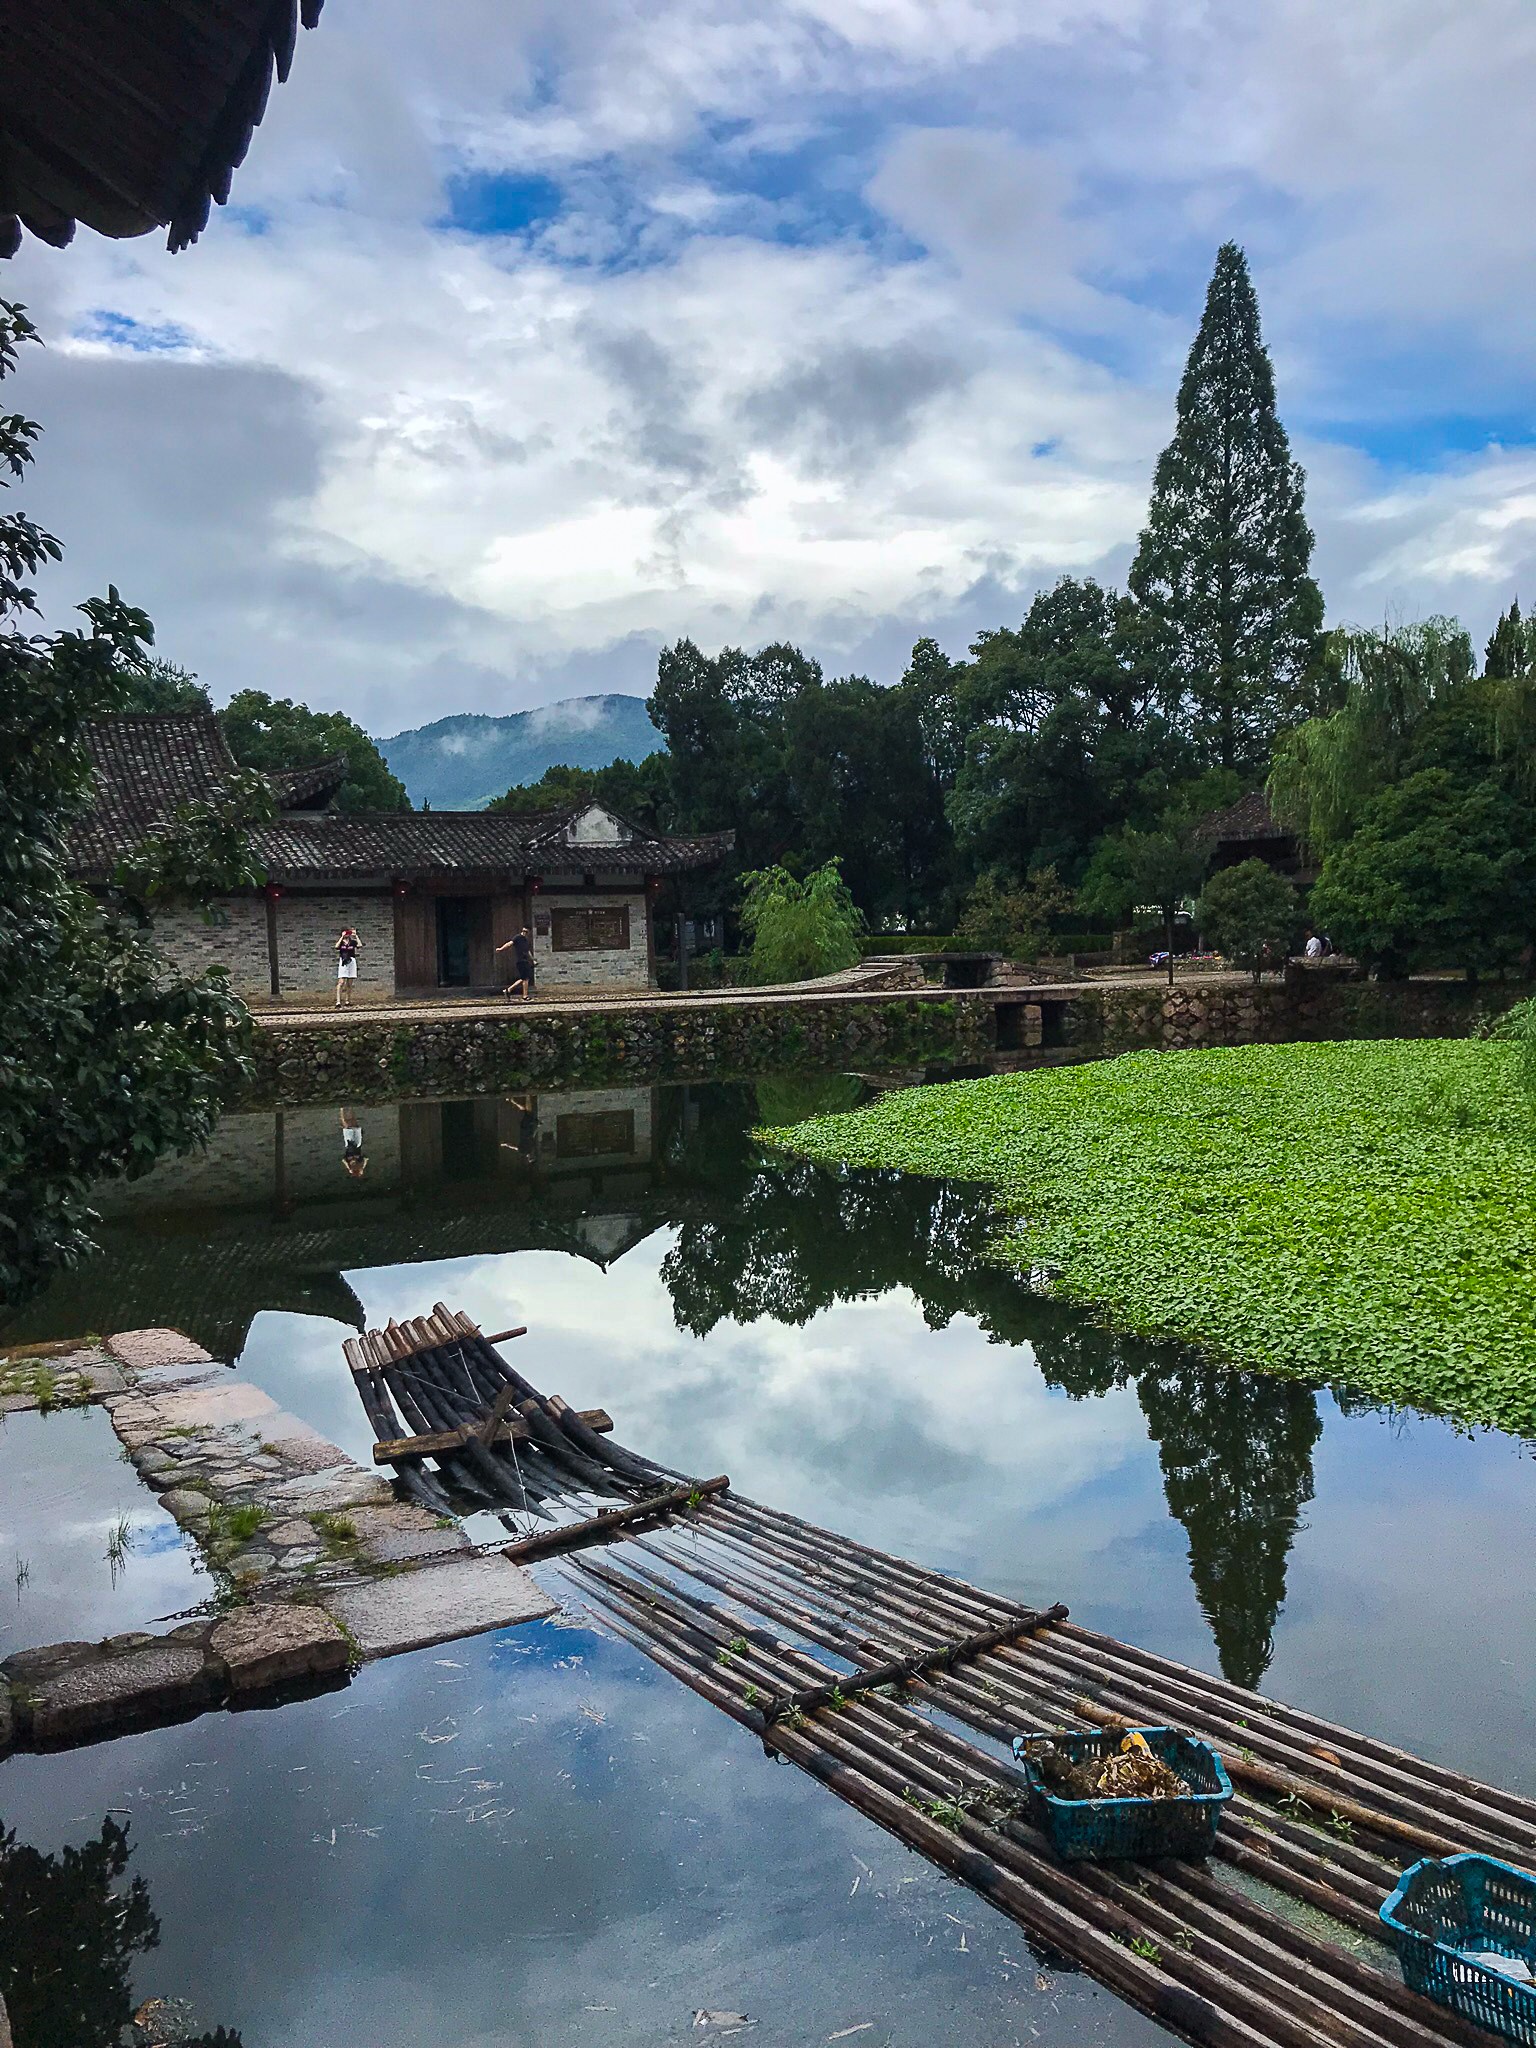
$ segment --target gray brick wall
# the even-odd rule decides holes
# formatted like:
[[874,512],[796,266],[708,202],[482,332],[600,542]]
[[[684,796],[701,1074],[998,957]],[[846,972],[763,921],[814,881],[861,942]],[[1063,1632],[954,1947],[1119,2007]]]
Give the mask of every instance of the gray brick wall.
[[[285,893],[276,905],[281,1003],[334,1001],[336,978],[335,941],[344,925],[352,924],[362,942],[353,1002],[378,1002],[394,994],[394,916],[392,898],[382,891],[375,894],[330,892]],[[207,923],[195,910],[169,910],[155,919],[155,936],[160,949],[183,971],[200,971],[216,965],[227,969],[235,992],[256,1003],[271,1003],[265,897],[255,895],[220,899]]]
[[287,891],[277,904],[280,999],[284,1004],[319,998],[334,1002],[336,983],[335,943],[344,925],[353,925],[361,942],[357,978],[351,992],[354,1003],[378,1002],[394,996],[394,914],[392,898],[385,890],[373,894],[336,892],[299,893]]
[[[534,934],[536,988],[588,987],[601,988],[647,988],[650,984],[646,926],[647,898],[643,890],[595,891],[568,894],[542,893],[534,898],[536,924]],[[625,908],[629,909],[630,946],[627,951],[554,951],[552,933],[539,934],[536,920],[561,908]]]
[[194,910],[180,908],[163,912],[155,919],[154,932],[157,945],[181,972],[195,974],[216,966],[226,969],[235,992],[245,997],[268,996],[270,987],[264,898],[258,897],[227,897],[214,906],[208,923]]

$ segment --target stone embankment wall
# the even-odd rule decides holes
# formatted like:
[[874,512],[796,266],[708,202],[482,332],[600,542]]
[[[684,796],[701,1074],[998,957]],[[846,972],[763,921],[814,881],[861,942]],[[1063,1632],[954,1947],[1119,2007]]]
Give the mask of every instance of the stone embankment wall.
[[1074,993],[1064,1011],[1063,1038],[1086,1052],[1113,1054],[1141,1048],[1170,1050],[1303,1041],[1465,1036],[1481,1021],[1500,1013],[1528,991],[1513,986],[1431,982],[1377,983],[1303,971],[1290,973],[1283,983],[1165,986],[1114,984]]
[[437,1095],[562,1082],[719,1078],[781,1070],[972,1060],[985,1057],[996,1040],[991,1004],[984,996],[955,996],[862,1001],[802,998],[793,1001],[669,1003],[518,1016],[352,1019],[332,1028],[263,1022],[256,1042],[258,1070],[249,1100],[296,1102],[345,1096]]

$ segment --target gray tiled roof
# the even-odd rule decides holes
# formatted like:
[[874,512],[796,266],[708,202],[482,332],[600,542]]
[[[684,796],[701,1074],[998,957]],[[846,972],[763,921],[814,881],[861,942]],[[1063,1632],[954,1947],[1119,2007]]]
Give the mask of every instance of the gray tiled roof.
[[[442,811],[363,813],[287,810],[252,834],[258,860],[272,880],[283,882],[570,872],[663,874],[712,865],[731,851],[735,835],[651,836],[630,827],[627,840],[571,843],[566,834],[586,805],[529,814]],[[148,833],[168,823],[179,806],[214,796],[236,766],[212,714],[131,714],[89,724],[85,739],[96,773],[96,808],[68,835],[70,869],[88,879],[103,879]],[[270,777],[280,806],[322,795],[339,763],[325,762]]]
[[1290,839],[1293,835],[1273,818],[1265,792],[1259,790],[1248,793],[1231,805],[1207,815],[1199,824],[1199,835],[1214,842]]
[[53,0],[5,10],[6,62],[0,69],[0,128],[8,145],[0,157],[0,258],[15,254],[23,227],[55,247],[69,243],[77,218],[107,236],[134,236],[165,223],[173,252],[198,238],[214,200],[222,204],[266,106],[273,76],[286,80],[300,24],[315,26],[321,0],[133,0]]
[[208,713],[130,714],[90,722],[85,729],[85,745],[95,771],[96,799],[93,811],[69,831],[68,860],[73,871],[92,876],[105,875],[150,833],[168,823],[179,806],[213,797],[236,767],[216,719]]
[[533,818],[506,813],[433,811],[405,813],[289,814],[254,832],[257,854],[273,880],[338,879],[390,876],[408,880],[450,874],[484,877],[512,872],[673,873],[715,863],[732,850],[733,833],[683,837],[635,837],[625,841],[571,844],[564,837],[566,817],[553,826],[547,813]]

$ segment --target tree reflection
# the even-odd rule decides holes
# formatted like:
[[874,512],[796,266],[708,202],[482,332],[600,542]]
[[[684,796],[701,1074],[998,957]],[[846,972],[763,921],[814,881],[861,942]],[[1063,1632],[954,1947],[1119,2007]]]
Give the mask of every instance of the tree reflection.
[[117,2048],[126,2040],[153,2048],[239,2048],[239,2036],[221,2029],[193,2036],[157,2023],[179,2009],[159,2002],[135,2012],[131,1982],[134,1959],[158,1945],[161,1929],[142,1876],[123,1882],[131,1854],[127,1828],[108,1816],[96,1838],[53,1854],[18,1843],[15,1832],[0,1827],[0,1986],[17,2048]]
[[1273,1657],[1275,1624],[1285,1599],[1287,1562],[1304,1504],[1312,1498],[1312,1453],[1322,1429],[1314,1391],[1304,1385],[1192,1362],[1139,1373],[1136,1390],[1158,1449],[1168,1506],[1187,1531],[1195,1592],[1214,1635],[1223,1674],[1232,1682],[1255,1688]]
[[750,1322],[762,1317],[799,1326],[832,1304],[904,1287],[914,1293],[931,1328],[968,1314],[997,1342],[1030,1344],[1047,1382],[1080,1400],[1134,1385],[1160,1460],[1168,1506],[1187,1534],[1193,1584],[1228,1680],[1255,1687],[1272,1658],[1275,1625],[1285,1599],[1287,1560],[1304,1505],[1312,1496],[1312,1453],[1321,1431],[1315,1392],[1307,1386],[1205,1364],[1184,1351],[1118,1336],[1093,1325],[1079,1309],[1040,1297],[987,1256],[998,1222],[982,1192],[893,1173],[833,1170],[761,1154],[750,1144],[738,1108],[728,1127],[694,1128],[673,1162],[706,1169],[721,1195],[701,1220],[684,1220],[661,1269],[679,1326],[701,1338],[722,1321]]

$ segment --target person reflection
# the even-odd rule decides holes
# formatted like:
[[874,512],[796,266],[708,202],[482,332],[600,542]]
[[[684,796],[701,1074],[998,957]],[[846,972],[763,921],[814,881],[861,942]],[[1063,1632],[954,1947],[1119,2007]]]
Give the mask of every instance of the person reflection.
[[506,1105],[517,1112],[514,1141],[501,1140],[500,1149],[515,1151],[521,1163],[531,1167],[536,1164],[537,1158],[539,1121],[536,1094],[525,1089],[505,1098]]
[[364,1150],[364,1135],[360,1119],[354,1111],[344,1106],[339,1111],[342,1142],[342,1162],[344,1170],[351,1178],[360,1180],[365,1176],[368,1162]]

